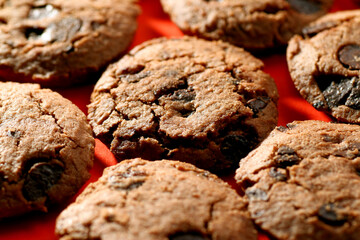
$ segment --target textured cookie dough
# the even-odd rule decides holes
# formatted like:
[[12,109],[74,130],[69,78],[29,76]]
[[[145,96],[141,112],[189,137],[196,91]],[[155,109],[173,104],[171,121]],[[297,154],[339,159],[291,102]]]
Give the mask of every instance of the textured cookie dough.
[[277,124],[277,110],[276,106],[278,95],[274,80],[262,71],[263,63],[243,50],[226,43],[209,41],[186,37],[182,39],[155,39],[138,46],[122,59],[108,68],[96,85],[91,97],[88,113],[88,118],[97,137],[106,144],[119,160],[139,157],[150,160],[163,159],[174,159],[195,164],[196,166],[216,172],[236,166],[239,160],[264,139]]
[[303,27],[326,13],[332,5],[333,0],[231,0],[161,0],[164,9],[170,16],[173,21],[187,34],[209,39],[218,40],[223,40],[250,50],[258,50],[287,44],[288,40],[295,34],[300,32]]
[[332,240],[359,239],[360,233],[360,126],[336,123],[329,123],[311,120],[302,122],[294,122],[284,127],[279,127],[270,133],[269,137],[256,149],[240,162],[240,166],[236,173],[236,180],[243,188],[249,200],[249,211],[256,224],[263,230],[277,239],[291,240],[296,239]]
[[4,83],[0,81],[0,214],[0,218],[16,215],[34,210],[47,211],[48,206],[55,203],[62,203],[75,194],[90,176],[88,171],[92,167],[94,154],[94,141],[91,129],[83,112],[69,101],[58,94],[47,89],[40,89],[39,85],[35,84]]
[[247,203],[227,184],[209,172],[199,169],[190,164],[173,161],[146,161],[139,158],[122,162],[105,170],[103,175],[96,183],[91,183],[71,205],[61,213],[56,222],[56,232],[61,240],[74,239],[119,239],[136,240],[140,239],[153,240],[190,240],[257,240],[257,233],[246,209]]
[[35,82],[49,87],[67,86],[86,81],[92,75],[126,50],[131,41],[136,28],[136,18],[139,13],[139,9],[132,0],[79,0],[75,1],[69,0],[0,0],[0,79],[8,81]]
[[360,37],[360,10],[353,10],[328,14],[305,28],[302,36],[298,35],[291,39],[287,51],[287,59],[290,73],[296,87],[302,96],[317,109],[328,113],[339,121],[354,123],[360,123]]

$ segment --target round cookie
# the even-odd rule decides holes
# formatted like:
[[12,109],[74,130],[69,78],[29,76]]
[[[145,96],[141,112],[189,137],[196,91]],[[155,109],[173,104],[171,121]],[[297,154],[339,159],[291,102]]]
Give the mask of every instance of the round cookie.
[[47,89],[40,89],[39,84],[24,84],[9,82],[0,82],[0,203],[0,218],[17,215],[34,210],[47,211],[49,204],[62,203],[75,194],[90,176],[89,171],[93,164],[94,150],[94,140],[91,129],[83,112],[69,101],[58,94]]
[[290,73],[296,87],[302,96],[317,109],[328,113],[339,121],[354,123],[360,123],[360,41],[359,37],[360,31],[360,10],[353,10],[351,11],[339,12],[327,15],[304,28],[302,36],[298,35],[291,39],[287,51],[287,59]]
[[235,177],[239,185],[244,189],[249,201],[249,210],[254,221],[263,231],[267,232],[276,239],[310,239],[319,240],[327,239],[331,240],[356,239],[360,236],[360,132],[360,126],[354,125],[316,121],[293,122],[285,127],[279,127],[270,133],[269,137],[255,150],[241,160],[240,165]]
[[127,55],[107,69],[96,85],[92,94],[88,112],[88,118],[97,137],[106,144],[119,160],[139,157],[150,160],[163,159],[174,159],[195,164],[197,166],[217,173],[236,166],[239,160],[258,144],[277,124],[277,111],[276,106],[278,95],[274,80],[262,71],[263,63],[243,50],[226,43],[209,41],[186,37],[182,39],[157,39],[149,41],[135,48]]
[[76,1],[68,0],[0,0],[0,80],[39,83],[43,86],[52,87],[63,87],[86,81],[95,73],[126,50],[131,41],[136,29],[136,18],[139,13],[139,9],[132,0],[80,0]]
[[257,233],[246,209],[247,203],[227,184],[209,172],[199,169],[190,164],[173,161],[147,161],[140,159],[131,159],[105,169],[103,176],[96,182],[89,185],[79,196],[74,203],[69,206],[59,216],[56,223],[56,232],[61,240],[70,239],[119,239],[136,240],[140,239],[155,240],[179,240],[183,239],[206,240],[257,240]]
[[209,39],[227,41],[235,45],[243,47],[250,50],[260,50],[287,44],[288,40],[296,33],[300,33],[302,28],[312,21],[325,14],[332,5],[333,0],[226,0],[161,0],[164,9],[178,26],[183,31],[187,34]]

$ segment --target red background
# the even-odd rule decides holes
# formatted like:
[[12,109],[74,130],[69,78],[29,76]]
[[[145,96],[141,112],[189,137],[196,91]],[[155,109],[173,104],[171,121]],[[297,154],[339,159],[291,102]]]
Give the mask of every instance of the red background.
[[[280,99],[278,103],[279,117],[278,125],[284,125],[295,120],[317,119],[318,120],[330,121],[331,119],[324,114],[317,111],[309,104],[299,96],[293,85],[288,72],[284,50],[279,51],[256,56],[264,61],[265,65],[264,71],[270,74],[275,80],[279,91]],[[56,217],[68,204],[74,200],[74,198],[60,206],[50,209],[48,213],[31,213],[17,217],[4,219],[0,221],[0,240],[16,240],[20,239],[37,240],[50,240],[57,239],[54,233],[55,223]],[[159,0],[140,0],[139,3],[142,9],[142,13],[138,19],[138,29],[133,42],[130,48],[150,39],[163,36],[170,37],[178,37],[182,36],[181,31],[170,21],[168,16],[162,10]],[[115,164],[115,159],[105,146],[100,142],[96,140],[95,157],[94,167],[91,172],[92,176],[88,183],[96,180],[102,173],[104,167]],[[58,89],[57,91],[65,97],[69,99],[83,111],[87,112],[86,106],[89,102],[90,95],[93,88],[93,84],[67,89]],[[338,11],[359,8],[352,0],[336,0],[331,11]],[[259,239],[263,240],[268,238],[260,234]],[[224,179],[232,183],[231,176]]]

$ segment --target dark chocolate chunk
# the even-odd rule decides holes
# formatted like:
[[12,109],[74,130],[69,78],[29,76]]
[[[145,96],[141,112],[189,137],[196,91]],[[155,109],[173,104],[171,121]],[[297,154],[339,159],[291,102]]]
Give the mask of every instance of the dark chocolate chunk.
[[352,45],[347,45],[341,48],[338,53],[338,57],[339,61],[343,64],[343,66],[350,69],[351,70],[360,70],[360,45],[354,44],[350,44]]
[[340,226],[347,222],[347,218],[346,216],[342,216],[339,214],[338,214],[334,204],[333,203],[329,203],[321,206],[318,212],[318,219],[325,223],[332,226]]
[[324,102],[322,101],[317,101],[313,103],[313,107],[317,109],[322,109],[326,106]]
[[359,78],[355,78],[356,83],[355,84],[357,85],[353,86],[353,87],[350,94],[349,95],[345,103],[345,105],[353,109],[360,110],[360,80]]
[[[134,171],[130,169],[129,168],[127,172],[116,174],[118,175],[113,175],[109,177],[109,185],[113,188],[119,190],[123,190],[130,191],[139,187],[146,181],[146,176],[148,175],[144,172],[140,171]],[[130,181],[127,179],[131,179]]]
[[31,167],[26,176],[24,184],[22,190],[25,198],[30,201],[35,201],[40,198],[46,196],[47,190],[57,183],[61,176],[64,170],[64,168],[58,164],[53,163],[41,162],[37,162]]
[[19,139],[21,136],[21,132],[16,130],[10,130],[7,132],[7,136],[17,139]]
[[301,161],[301,160],[293,149],[289,147],[286,146],[282,146],[278,149],[277,154],[275,157],[275,163],[276,163],[278,167],[283,168],[297,164]]
[[24,33],[26,38],[30,40],[30,39],[35,40],[39,38],[44,33],[44,29],[43,28],[29,27],[25,29],[24,28]]
[[292,8],[298,12],[306,14],[313,14],[318,12],[321,11],[321,3],[317,1],[313,0],[287,0]]
[[59,12],[59,10],[53,7],[53,6],[49,4],[42,6],[34,7],[29,11],[28,18],[33,19],[37,19],[48,18],[56,16]]
[[245,193],[251,201],[252,200],[260,200],[267,201],[268,199],[267,193],[264,191],[260,189],[256,188],[252,189],[247,189],[245,192]]
[[281,132],[285,132],[289,129],[288,128],[283,126],[279,126],[275,128],[277,129],[276,130],[280,131]]
[[196,95],[193,89],[181,89],[176,91],[172,94],[171,99],[177,101],[182,101],[189,102],[194,100]]
[[336,23],[334,22],[324,22],[322,23],[308,26],[304,28],[303,27],[302,34],[305,36],[309,38],[313,37],[319,33],[326,30],[336,26]]
[[272,167],[269,172],[269,175],[273,178],[277,180],[275,181],[286,181],[287,179],[287,175],[285,170],[283,169],[277,169],[273,167]]
[[229,159],[235,162],[237,162],[244,157],[249,153],[251,149],[251,145],[247,139],[243,136],[239,135],[230,135],[226,136],[221,144],[221,152]]
[[249,100],[247,103],[247,105],[253,112],[255,116],[258,112],[266,107],[270,99],[271,98],[265,97],[257,97],[259,98]]
[[177,233],[173,235],[169,236],[169,240],[208,240],[208,238],[199,233],[193,232],[189,233]]

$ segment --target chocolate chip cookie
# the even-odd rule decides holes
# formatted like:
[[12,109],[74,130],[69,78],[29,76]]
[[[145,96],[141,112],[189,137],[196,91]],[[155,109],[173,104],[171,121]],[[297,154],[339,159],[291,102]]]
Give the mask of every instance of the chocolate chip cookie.
[[270,134],[257,149],[251,152],[247,157],[242,159],[236,174],[236,180],[243,188],[249,200],[249,211],[256,224],[263,230],[277,239],[321,239],[338,240],[349,239],[356,240],[360,235],[360,126],[347,124],[310,121],[294,122],[284,127],[279,127]]
[[209,39],[218,40],[220,39],[245,48],[251,50],[259,50],[287,44],[288,40],[296,33],[300,33],[302,28],[312,21],[325,14],[332,5],[333,0],[244,0],[240,1],[236,0],[161,0],[164,9],[178,26],[183,31],[187,34]]
[[190,164],[167,160],[161,161],[147,161],[140,159],[131,159],[105,169],[103,176],[96,182],[89,185],[70,206],[61,213],[56,222],[56,232],[60,239],[119,239],[136,240],[140,239],[155,240],[177,240],[184,239],[207,240],[257,240],[257,233],[246,209],[246,202],[227,184],[209,172],[199,169]]
[[126,50],[131,41],[136,28],[136,18],[139,12],[138,8],[132,0],[80,0],[76,1],[68,0],[0,0],[0,80],[39,83],[43,86],[56,87],[67,86],[86,81],[92,75]]
[[289,43],[287,51],[287,59],[290,73],[296,87],[302,96],[317,109],[325,112],[337,119],[339,121],[354,123],[360,123],[360,41],[359,37],[360,31],[360,10],[354,10],[350,11],[340,12],[330,14],[324,17],[304,28],[302,36],[298,35],[293,38]]
[[262,71],[263,63],[242,49],[223,42],[214,42],[188,37],[181,39],[155,39],[138,46],[122,59],[108,68],[96,85],[92,94],[88,112],[88,118],[97,137],[106,144],[119,160],[139,157],[150,160],[165,159],[174,159],[195,164],[197,166],[217,173],[236,166],[239,160],[258,144],[277,124],[277,110],[276,106],[278,95],[274,80]]
[[91,129],[83,112],[69,101],[58,94],[47,89],[40,89],[39,84],[24,84],[9,82],[0,82],[0,203],[0,218],[12,216],[35,210],[46,211],[49,205],[56,203],[62,203],[75,194],[90,176],[88,171],[92,166],[94,154],[94,141]]

